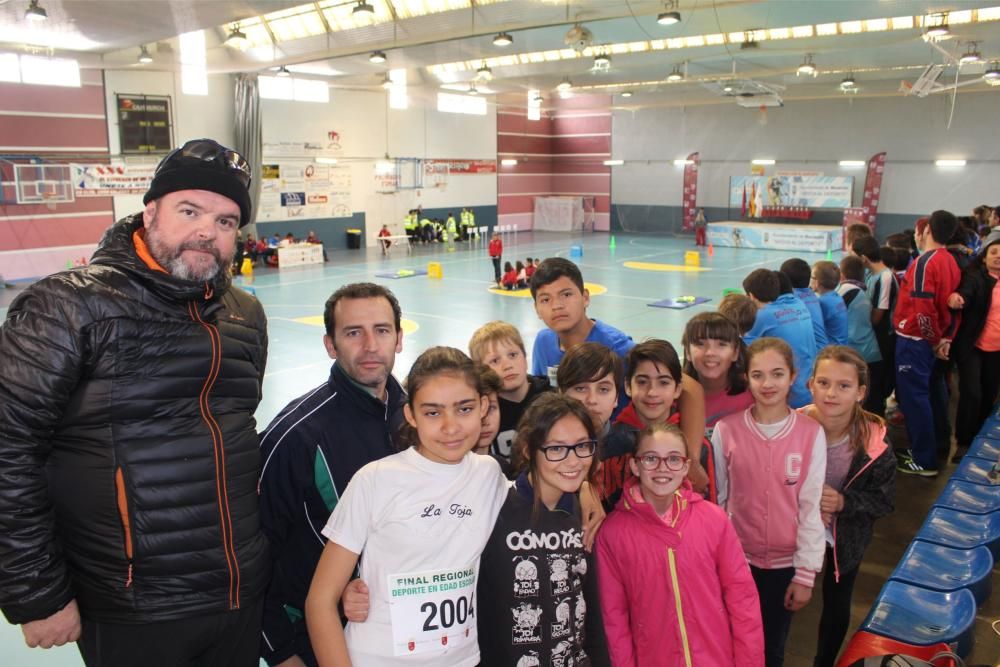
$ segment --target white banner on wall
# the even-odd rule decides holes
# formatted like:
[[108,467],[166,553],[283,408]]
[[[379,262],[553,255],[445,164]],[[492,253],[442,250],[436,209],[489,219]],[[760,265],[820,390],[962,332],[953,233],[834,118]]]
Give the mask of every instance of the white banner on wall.
[[265,158],[262,170],[260,206],[257,216],[258,221],[344,217],[351,217],[351,173],[349,167],[335,166],[306,162],[284,161],[270,156]]
[[797,206],[811,208],[849,208],[852,204],[853,177],[847,176],[735,176],[730,179],[730,206],[738,209],[756,193],[761,193],[762,203],[767,206]]
[[156,164],[129,165],[122,163],[92,165],[70,164],[75,197],[101,197],[121,195],[142,195],[149,189]]

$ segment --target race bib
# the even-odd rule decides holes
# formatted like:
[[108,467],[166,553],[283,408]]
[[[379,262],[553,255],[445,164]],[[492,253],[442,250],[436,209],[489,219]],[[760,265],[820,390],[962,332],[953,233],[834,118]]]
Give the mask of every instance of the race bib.
[[477,640],[474,596],[476,585],[475,569],[463,568],[391,575],[387,578],[394,650],[396,656],[440,651]]

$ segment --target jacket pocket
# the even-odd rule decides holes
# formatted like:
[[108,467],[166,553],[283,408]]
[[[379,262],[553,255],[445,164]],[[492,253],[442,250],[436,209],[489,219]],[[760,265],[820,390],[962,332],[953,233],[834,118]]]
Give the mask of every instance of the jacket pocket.
[[131,524],[129,516],[127,496],[125,486],[124,476],[122,467],[116,468],[115,477],[116,495],[119,517],[122,524],[124,539],[124,550],[128,565],[125,587],[130,587],[132,583],[133,553],[133,544]]

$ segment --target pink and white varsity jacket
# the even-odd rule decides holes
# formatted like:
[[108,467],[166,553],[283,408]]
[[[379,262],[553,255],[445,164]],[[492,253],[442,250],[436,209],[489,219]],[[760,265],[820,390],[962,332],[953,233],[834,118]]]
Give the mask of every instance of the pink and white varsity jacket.
[[816,574],[822,569],[825,547],[825,532],[819,509],[826,469],[826,443],[823,428],[814,420],[791,409],[785,421],[769,425],[756,424],[749,409],[727,416],[716,425],[712,439],[715,456],[719,505],[728,512],[750,565],[765,569],[795,567],[794,582],[812,587]]

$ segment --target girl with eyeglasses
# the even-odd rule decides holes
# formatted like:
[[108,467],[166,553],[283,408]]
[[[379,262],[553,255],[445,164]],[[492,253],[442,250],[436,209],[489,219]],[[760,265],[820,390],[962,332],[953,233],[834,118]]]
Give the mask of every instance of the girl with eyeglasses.
[[691,464],[684,436],[677,426],[656,422],[640,430],[636,451],[629,464],[634,476],[628,479],[616,510],[610,514],[597,538],[597,561],[602,611],[612,664],[616,667],[729,665],[759,667],[763,665],[763,635],[758,595],[736,532],[721,508],[701,498],[686,478]]
[[719,505],[728,512],[747,558],[760,600],[767,667],[781,667],[792,613],[802,608],[810,601],[815,575],[822,569],[825,539],[820,509],[826,466],[826,441],[823,428],[814,420],[789,408],[788,400],[796,375],[792,348],[781,338],[765,337],[755,340],[746,351],[748,378],[754,404],[747,410],[729,415],[718,422],[712,434]]
[[513,665],[574,665],[578,667],[609,665],[592,556],[584,549],[581,510],[578,494],[584,482],[592,479],[596,467],[597,437],[594,422],[583,403],[563,395],[547,393],[537,398],[520,420],[513,451],[513,462],[518,475],[508,494],[482,556],[477,593],[481,667],[509,667]]

